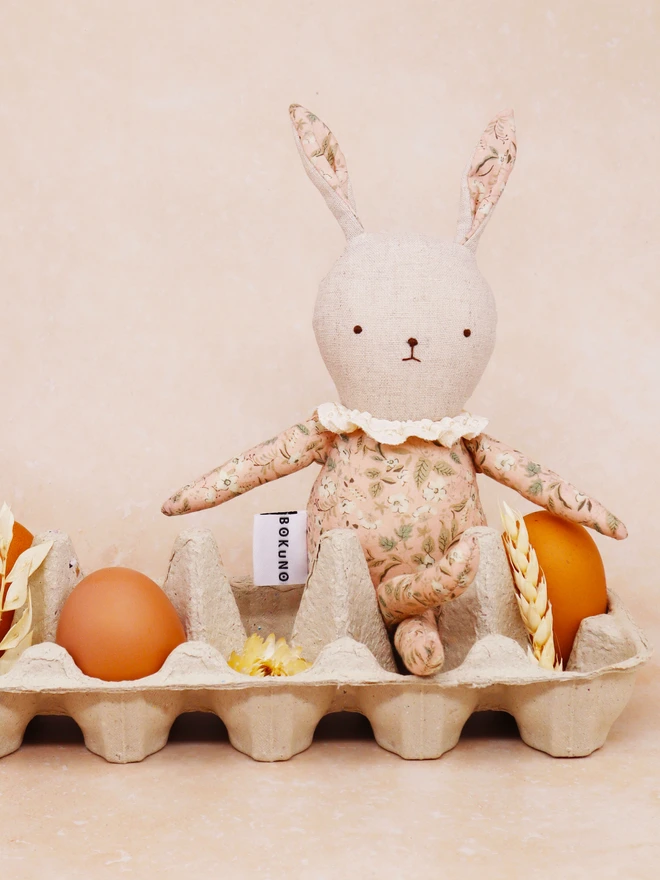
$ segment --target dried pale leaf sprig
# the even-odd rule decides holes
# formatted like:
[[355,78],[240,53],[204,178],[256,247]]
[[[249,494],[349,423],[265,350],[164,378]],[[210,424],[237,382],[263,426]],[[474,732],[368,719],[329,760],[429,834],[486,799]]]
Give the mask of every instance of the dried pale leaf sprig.
[[527,529],[522,515],[503,502],[503,509],[501,513],[504,529],[503,540],[514,578],[516,598],[523,622],[530,637],[531,644],[528,655],[544,669],[561,671],[563,662],[556,656],[553,631],[552,606],[548,599],[545,576],[539,565],[535,550],[530,544]]
[[5,652],[0,658],[0,674],[6,672],[19,656],[32,642],[32,603],[29,585],[29,578],[40,566],[53,545],[52,541],[45,542],[27,549],[17,558],[10,572],[6,571],[8,554],[13,535],[14,517],[6,502],[0,509],[0,615],[6,612],[22,610],[21,614],[14,620],[11,627],[0,643],[0,652]]
[[251,635],[247,640],[240,655],[233,651],[228,660],[229,666],[241,673],[255,677],[280,676],[291,676],[303,671],[312,665],[301,657],[301,648],[291,648],[283,637],[276,640],[276,636],[272,633],[264,640],[257,634]]

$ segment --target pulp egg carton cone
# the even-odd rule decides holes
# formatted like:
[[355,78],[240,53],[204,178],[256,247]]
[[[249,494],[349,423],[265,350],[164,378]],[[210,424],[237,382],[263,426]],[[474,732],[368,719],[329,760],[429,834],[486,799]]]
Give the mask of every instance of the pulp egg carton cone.
[[[173,721],[183,712],[208,711],[222,718],[233,747],[259,761],[285,760],[311,746],[316,725],[325,714],[338,711],[360,712],[369,719],[378,745],[407,759],[436,759],[457,744],[463,726],[473,711],[502,709],[515,717],[523,741],[553,756],[583,756],[600,747],[631,695],[637,667],[651,655],[648,643],[614,594],[609,594],[609,613],[583,620],[566,672],[544,671],[529,658],[527,637],[515,601],[512,579],[499,533],[489,528],[477,528],[482,560],[476,580],[461,597],[440,609],[439,624],[447,656],[443,671],[427,679],[399,673],[378,607],[368,568],[356,536],[347,529],[325,533],[306,586],[254,587],[246,580],[230,584],[211,532],[192,529],[177,537],[163,588],[185,624],[188,641],[175,649],[157,673],[136,681],[107,682],[84,675],[64,648],[54,643],[60,609],[82,575],[71,541],[61,532],[47,532],[34,540],[55,542],[42,567],[31,578],[35,620],[34,643],[0,679],[0,756],[20,748],[27,722],[37,714],[69,714],[81,728],[88,749],[114,763],[138,762],[166,745]],[[248,633],[272,631],[301,646],[312,667],[292,677],[253,678],[232,670],[226,660],[232,650],[241,651]]]

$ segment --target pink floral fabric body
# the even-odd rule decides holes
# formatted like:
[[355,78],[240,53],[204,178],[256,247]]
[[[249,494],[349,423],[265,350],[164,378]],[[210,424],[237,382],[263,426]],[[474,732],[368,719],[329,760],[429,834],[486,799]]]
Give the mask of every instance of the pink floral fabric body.
[[321,533],[333,528],[355,529],[363,547],[374,585],[398,575],[424,570],[442,559],[450,545],[468,528],[486,524],[476,484],[476,468],[462,440],[450,448],[414,437],[397,446],[379,444],[360,429],[349,434],[334,435],[327,449],[327,458],[314,486],[308,504],[309,550],[313,554]]

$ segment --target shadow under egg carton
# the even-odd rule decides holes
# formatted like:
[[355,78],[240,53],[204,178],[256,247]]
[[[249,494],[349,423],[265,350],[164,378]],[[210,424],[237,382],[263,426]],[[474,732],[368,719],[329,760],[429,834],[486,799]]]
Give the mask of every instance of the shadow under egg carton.
[[[245,580],[229,584],[213,535],[207,530],[190,529],[177,537],[164,587],[185,625],[188,641],[176,649],[156,674],[136,681],[107,682],[85,676],[64,649],[54,643],[59,611],[82,574],[70,539],[61,532],[47,532],[34,541],[54,540],[52,551],[32,578],[36,644],[25,651],[10,671],[0,677],[0,756],[20,748],[26,726],[34,715],[67,714],[81,726],[87,748],[111,762],[137,762],[165,746],[173,722],[183,712],[206,711],[217,714],[226,725],[232,746],[259,761],[285,760],[309,747],[319,720],[326,714],[342,710],[362,713],[369,719],[378,745],[407,759],[435,759],[456,745],[468,716],[479,710],[504,710],[514,716],[524,742],[553,756],[585,756],[601,746],[632,693],[636,668],[650,656],[650,646],[613,593],[608,614],[587,619],[581,625],[568,669],[560,673],[540,669],[527,656],[527,639],[516,604],[510,572],[499,534],[490,528],[478,528],[482,562],[475,582],[463,596],[443,608],[438,617],[446,652],[445,668],[428,680],[398,673],[365,560],[354,533],[338,529],[324,534],[306,589],[301,586],[255,587]],[[250,678],[232,670],[225,660],[232,650],[241,650],[248,633],[273,631],[293,640],[313,666],[291,678]]]

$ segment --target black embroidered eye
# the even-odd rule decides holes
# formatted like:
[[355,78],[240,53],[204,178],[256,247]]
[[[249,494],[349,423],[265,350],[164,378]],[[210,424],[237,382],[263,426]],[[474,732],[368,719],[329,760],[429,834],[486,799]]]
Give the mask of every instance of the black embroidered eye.
[[464,328],[463,335],[466,337],[470,337],[472,332],[470,329],[466,328],[465,330]]
[[354,329],[353,327],[353,331],[355,334],[359,334],[362,333],[362,327],[359,325],[355,325]]

